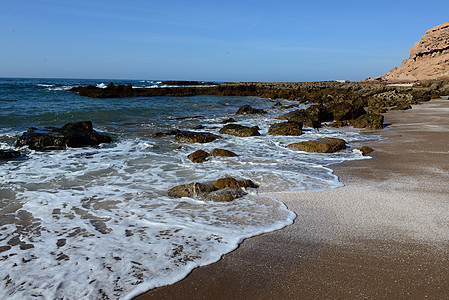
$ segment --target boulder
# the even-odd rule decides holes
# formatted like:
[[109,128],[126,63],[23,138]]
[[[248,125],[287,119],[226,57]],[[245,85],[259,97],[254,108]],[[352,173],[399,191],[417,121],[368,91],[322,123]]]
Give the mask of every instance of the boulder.
[[366,114],[361,116],[355,120],[351,123],[354,128],[379,129],[383,129],[384,116],[379,114]]
[[237,156],[237,154],[231,151],[223,149],[213,149],[210,154],[213,156],[231,157],[233,157]]
[[302,151],[310,152],[323,153],[333,153],[346,148],[346,142],[342,139],[325,137],[327,138],[321,138],[317,140],[311,141],[306,141],[287,145],[287,148],[294,149]]
[[367,146],[362,146],[355,149],[359,150],[361,152],[363,156],[364,156],[373,152],[374,151],[371,147]]
[[179,198],[186,197],[196,197],[205,193],[209,193],[215,190],[212,186],[206,185],[200,183],[194,182],[191,183],[182,185],[175,186],[168,191],[168,195],[171,197]]
[[241,180],[239,181],[231,177],[227,177],[229,178],[223,178],[219,179],[214,182],[213,187],[218,190],[226,188],[239,189],[243,187],[244,188],[250,187],[251,188],[257,188],[258,186],[250,180]]
[[21,153],[19,151],[11,150],[0,150],[0,160],[7,160],[19,157],[21,156]]
[[260,136],[260,134],[258,130],[259,129],[257,126],[251,127],[244,126],[236,124],[228,124],[223,127],[219,132],[222,134],[235,135],[233,136],[243,137],[256,136]]
[[99,133],[93,130],[92,123],[91,121],[81,121],[83,122],[69,123],[60,128],[51,127],[37,128],[31,128],[21,136],[16,143],[16,147],[28,146],[30,149],[38,151],[55,150],[60,150],[65,149],[68,147],[75,147],[94,146],[103,143],[108,143],[112,142],[111,137]]
[[286,121],[288,122],[279,123],[271,125],[268,131],[268,134],[272,135],[293,136],[298,136],[302,134],[302,125],[304,125],[300,122],[296,122]]
[[249,105],[244,105],[240,107],[236,113],[236,115],[253,114],[265,114],[266,112],[265,110],[261,109],[257,109],[253,108]]
[[206,143],[211,142],[218,138],[219,138],[219,136],[209,133],[192,132],[186,131],[182,131],[177,134],[176,133],[175,139],[178,141],[192,143]]
[[210,154],[205,151],[201,150],[198,150],[194,152],[187,156],[188,159],[195,163],[201,163],[205,161],[208,156],[209,158]]

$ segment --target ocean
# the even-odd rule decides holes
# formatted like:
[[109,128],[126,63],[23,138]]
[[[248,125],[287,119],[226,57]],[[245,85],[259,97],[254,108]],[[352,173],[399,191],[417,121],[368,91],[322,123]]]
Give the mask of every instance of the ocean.
[[[17,138],[30,127],[62,126],[70,122],[91,120],[95,130],[111,136],[114,143],[91,147],[39,152],[22,148],[23,157],[0,162],[0,299],[129,299],[152,288],[173,283],[182,279],[194,268],[217,261],[224,254],[236,249],[243,239],[282,228],[292,223],[296,216],[284,204],[264,194],[271,192],[296,192],[337,188],[342,185],[329,166],[346,160],[368,159],[353,148],[380,137],[364,135],[350,128],[305,128],[303,135],[296,137],[271,136],[267,134],[270,124],[280,122],[276,117],[290,111],[274,105],[278,100],[249,97],[212,96],[92,99],[67,91],[72,87],[82,85],[105,87],[111,80],[116,84],[131,84],[135,87],[157,88],[163,84],[156,80],[12,79],[0,78],[0,149],[13,149]],[[211,182],[224,177],[251,180],[259,185],[259,189],[248,189],[248,195],[228,203],[202,201],[191,198],[171,199],[166,192],[175,185],[193,182]],[[337,137],[347,140],[348,149],[332,154],[305,153],[285,148],[289,143],[315,139],[321,137]],[[215,133],[222,137],[208,144],[191,144],[175,141],[173,136],[154,136],[158,132],[165,132],[173,129]],[[241,125],[259,126],[261,136],[243,138],[218,134],[223,120],[232,117]],[[215,147],[237,152],[238,157],[214,157],[201,164],[191,162],[186,155],[200,149],[210,152]],[[267,110],[265,115],[234,115],[239,107],[246,104]],[[294,102],[286,100],[280,100],[285,106]]]

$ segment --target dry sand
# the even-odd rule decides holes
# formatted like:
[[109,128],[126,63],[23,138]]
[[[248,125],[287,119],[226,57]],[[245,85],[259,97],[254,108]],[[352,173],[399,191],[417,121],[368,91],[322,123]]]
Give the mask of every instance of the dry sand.
[[152,290],[138,299],[384,299],[449,299],[449,100],[433,100],[407,111],[389,111],[384,117],[393,124],[382,131],[373,132],[389,138],[369,145],[374,148],[373,159],[351,162],[333,166],[335,173],[346,186],[329,191],[299,193],[280,193],[274,195],[298,215],[294,224],[281,230],[261,235],[244,241],[237,250],[225,256],[217,263],[196,269],[185,279],[173,285]]

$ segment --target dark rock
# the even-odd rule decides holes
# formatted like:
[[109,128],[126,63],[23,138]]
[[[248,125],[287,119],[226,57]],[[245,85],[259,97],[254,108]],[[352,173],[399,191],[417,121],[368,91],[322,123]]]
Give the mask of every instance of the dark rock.
[[261,109],[257,109],[253,108],[249,105],[244,105],[240,107],[236,113],[237,115],[252,114],[265,114],[266,112],[265,110]]
[[0,150],[0,160],[7,160],[19,157],[21,156],[21,153],[19,151],[11,150]]
[[201,163],[205,161],[208,156],[209,158],[210,154],[205,151],[201,150],[198,150],[194,152],[187,156],[188,159],[195,163]]
[[356,120],[352,121],[352,126],[355,128],[379,129],[383,129],[384,116],[379,114],[365,114],[356,119]]
[[176,135],[181,132],[181,131],[177,129],[173,129],[175,130],[171,130],[166,132],[157,132],[153,134],[152,133],[152,137],[159,137],[168,136],[172,136]]
[[0,253],[6,251],[10,250],[11,248],[11,246],[0,246]]
[[221,124],[225,124],[237,121],[233,118],[229,118],[227,119],[226,119],[220,122]]
[[303,126],[317,128],[321,127],[321,122],[327,122],[333,120],[332,114],[327,111],[322,105],[311,105],[308,109],[302,110],[296,110],[283,115],[277,118],[279,119],[294,122],[299,122],[303,123]]
[[228,124],[223,127],[219,132],[222,134],[235,135],[233,136],[243,137],[256,136],[260,136],[260,134],[257,126],[253,127],[249,127],[236,124]]
[[268,131],[268,134],[272,135],[293,136],[298,136],[302,134],[302,125],[304,125],[300,122],[296,122],[286,121],[288,122],[279,123],[271,125]]
[[197,86],[206,85],[214,85],[214,83],[212,82],[193,81],[172,80],[167,80],[169,81],[164,81],[160,84],[167,85],[186,86],[199,85]]
[[81,121],[83,122],[69,123],[60,128],[51,127],[37,128],[31,128],[21,136],[16,143],[16,147],[28,146],[30,149],[38,151],[55,150],[60,150],[65,149],[68,147],[75,147],[94,146],[103,143],[108,143],[112,142],[111,137],[99,133],[92,129],[92,121]]
[[219,138],[219,136],[209,133],[190,132],[186,131],[180,131],[174,138],[178,141],[192,143],[206,143],[211,142],[218,138]]
[[237,154],[231,151],[223,149],[213,149],[210,154],[214,156],[230,157],[234,157],[238,155]]
[[343,139],[335,138],[322,138],[312,141],[307,141],[296,143],[291,144],[287,146],[287,148],[296,149],[301,151],[321,153],[333,153],[346,148],[346,144]]

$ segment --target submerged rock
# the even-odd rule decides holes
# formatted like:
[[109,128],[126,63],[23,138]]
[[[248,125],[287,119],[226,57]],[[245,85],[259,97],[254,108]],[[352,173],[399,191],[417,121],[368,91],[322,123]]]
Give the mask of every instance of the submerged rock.
[[192,143],[206,143],[211,142],[220,137],[211,133],[190,132],[188,131],[182,131],[177,134],[176,133],[175,139],[178,141]]
[[249,105],[244,105],[240,107],[236,113],[237,115],[252,114],[263,114],[267,113],[265,110],[261,109],[257,109],[253,108]]
[[321,138],[317,140],[311,141],[306,141],[297,143],[289,144],[286,148],[294,149],[302,151],[310,152],[323,153],[332,153],[336,152],[340,150],[346,149],[346,142],[342,139],[325,137],[327,138]]
[[7,160],[19,157],[21,156],[21,153],[19,151],[11,150],[0,150],[0,160]]
[[106,135],[101,134],[93,130],[92,123],[91,121],[81,121],[83,122],[69,123],[60,128],[51,127],[37,128],[31,128],[21,136],[16,143],[16,147],[28,146],[30,149],[38,151],[55,150],[62,150],[68,147],[75,147],[94,146],[103,143],[108,143],[112,142],[112,138]]
[[214,156],[231,157],[239,156],[237,154],[231,151],[223,149],[213,149],[210,154]]
[[235,135],[233,136],[243,137],[256,136],[260,136],[259,129],[257,126],[251,127],[235,124],[228,124],[223,127],[219,132],[222,134]]
[[176,186],[172,188],[168,191],[168,195],[171,197],[179,198],[186,197],[192,197],[197,198],[199,194],[200,195],[205,193],[209,193],[215,190],[212,186],[210,186],[195,182],[192,182],[192,183],[181,185]]
[[221,202],[228,202],[246,195],[246,192],[241,188],[257,188],[258,186],[250,180],[238,180],[230,177],[219,179],[212,184],[206,184],[194,182],[188,184],[180,185],[174,187],[168,191],[168,195],[175,198],[190,197],[196,198],[201,200]]

